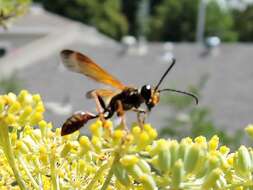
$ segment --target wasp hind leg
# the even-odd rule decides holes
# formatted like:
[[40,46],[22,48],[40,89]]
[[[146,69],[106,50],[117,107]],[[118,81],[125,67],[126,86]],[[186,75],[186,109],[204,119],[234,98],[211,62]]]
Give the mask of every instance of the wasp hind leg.
[[119,100],[115,103],[117,103],[117,108],[116,110],[117,116],[121,118],[121,125],[124,130],[128,131],[128,126],[127,128],[125,113],[124,111],[122,102]]
[[104,113],[106,109],[106,106],[101,96],[100,96],[95,92],[97,91],[93,91],[91,94],[94,99],[96,104],[96,108],[99,116],[99,118],[102,122],[104,126],[106,120],[104,116]]

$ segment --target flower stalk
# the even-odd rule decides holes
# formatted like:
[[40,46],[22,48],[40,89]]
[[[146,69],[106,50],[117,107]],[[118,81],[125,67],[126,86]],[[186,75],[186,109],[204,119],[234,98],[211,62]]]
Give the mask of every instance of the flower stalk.
[[104,183],[101,189],[102,190],[106,190],[109,185],[109,184],[111,181],[112,177],[114,173],[114,170],[116,166],[119,161],[120,157],[119,154],[115,153],[115,157],[114,158],[110,169],[108,173]]
[[15,161],[13,150],[12,151],[11,145],[9,133],[9,129],[7,125],[6,125],[2,122],[0,122],[0,139],[2,147],[2,148],[12,170],[16,180],[21,190],[25,190],[27,189],[18,169],[17,165]]

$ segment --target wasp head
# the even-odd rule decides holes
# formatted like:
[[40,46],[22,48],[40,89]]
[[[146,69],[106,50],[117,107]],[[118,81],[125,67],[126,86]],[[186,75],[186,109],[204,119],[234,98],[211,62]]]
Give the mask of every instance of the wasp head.
[[146,105],[149,111],[159,102],[160,93],[159,92],[154,90],[155,89],[152,89],[150,85],[144,85],[141,89],[141,95],[144,99]]

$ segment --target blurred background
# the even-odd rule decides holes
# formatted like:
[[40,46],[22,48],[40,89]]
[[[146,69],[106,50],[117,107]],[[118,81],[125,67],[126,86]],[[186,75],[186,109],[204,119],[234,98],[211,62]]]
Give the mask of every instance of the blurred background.
[[[221,137],[221,141],[235,147],[242,141],[246,141],[242,134],[242,130],[245,126],[253,121],[253,61],[253,0],[107,0],[36,0],[32,2],[28,0],[0,0],[0,93],[13,92],[17,93],[22,89],[27,89],[32,92],[42,94],[47,110],[46,119],[53,122],[55,127],[61,127],[62,123],[74,112],[80,110],[95,112],[94,101],[85,99],[85,92],[91,89],[103,87],[80,75],[67,71],[60,63],[59,52],[66,48],[83,52],[127,85],[139,87],[146,84],[155,85],[169,65],[174,56],[177,61],[176,65],[166,78],[162,86],[191,92],[197,94],[199,98],[199,105],[195,105],[191,98],[179,94],[167,93],[162,94],[161,102],[148,117],[148,121],[160,131],[160,135],[166,137],[180,138],[184,136],[193,136],[204,135],[208,137],[217,134]],[[128,113],[129,125],[136,120],[135,115]]]

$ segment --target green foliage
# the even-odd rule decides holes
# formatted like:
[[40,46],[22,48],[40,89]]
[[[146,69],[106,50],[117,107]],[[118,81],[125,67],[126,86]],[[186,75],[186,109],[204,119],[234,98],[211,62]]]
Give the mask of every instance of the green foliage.
[[[146,0],[126,0],[122,1],[116,0],[61,0],[33,0],[36,2],[41,2],[47,10],[51,11],[56,13],[82,22],[96,27],[100,31],[113,38],[118,40],[124,35],[128,34],[137,36],[143,26],[143,22],[139,21],[138,13],[141,3]],[[149,0],[149,8],[150,16],[145,19],[149,22],[145,25],[145,29],[148,28],[148,37],[150,40],[161,41],[195,41],[198,8],[199,0]],[[235,41],[239,39],[241,41],[252,41],[252,5],[243,11],[234,11],[233,15],[229,10],[219,6],[216,0],[210,0],[207,7],[205,34],[206,36],[215,35],[219,36],[224,41]]]
[[139,5],[141,1],[142,0],[134,0],[136,1],[130,0],[125,0],[123,1],[122,2],[122,10],[127,19],[127,20],[129,24],[129,34],[136,36],[137,36],[137,31],[138,25],[137,20],[136,18]]
[[197,12],[197,4],[198,0],[191,0],[193,1],[185,0],[180,1],[174,0],[164,0],[155,9],[155,13],[151,20],[151,28],[150,39],[155,40],[159,40],[168,41],[166,40],[174,41],[178,41],[182,40],[187,41],[192,41],[194,40],[196,24]]
[[232,16],[232,13],[228,10],[226,10],[219,6],[217,2],[215,1],[210,1],[207,7],[205,35],[208,36],[219,36],[222,40],[223,41],[236,41],[238,37],[238,34],[234,31],[233,26],[234,28],[234,20]]
[[[180,0],[182,1],[174,0],[163,0],[155,9],[155,13],[151,19],[150,23],[151,25],[151,32],[149,36],[151,40],[174,41],[194,41],[195,37],[197,21],[198,9],[199,0]],[[232,30],[233,26],[233,18],[229,12],[220,8],[216,1],[210,1],[207,6],[206,15],[206,22],[205,35],[216,35],[220,37],[224,41],[232,41],[236,40],[236,33]]]
[[15,18],[26,13],[30,4],[30,0],[0,0],[0,25],[6,27],[6,26],[10,20]]
[[121,12],[121,5],[120,1],[116,0],[75,0],[71,1],[65,0],[57,0],[53,1],[49,0],[44,0],[43,3],[44,7],[48,10],[56,13],[82,22],[94,26],[100,31],[115,39],[119,39],[128,32],[128,25],[126,20],[124,16]]
[[[217,135],[220,137],[220,141],[225,144],[229,144],[233,148],[238,147],[242,139],[242,131],[238,130],[234,135],[229,133],[221,126],[217,126],[212,117],[210,109],[208,107],[194,104],[194,100],[186,96],[178,96],[178,94],[173,94],[164,98],[163,100],[165,104],[169,105],[172,110],[172,114],[167,120],[167,126],[161,129],[160,134],[163,136],[169,136],[174,137],[181,138],[185,136],[189,136],[194,138],[202,135],[208,138],[212,137],[213,135]],[[196,94],[201,100],[201,90],[205,85],[206,81],[208,80],[208,76],[206,75],[201,78],[199,83],[195,86],[191,86],[189,89],[190,92]]]
[[238,33],[239,35],[239,41],[253,41],[253,4],[252,4],[246,8],[246,9],[242,11],[236,10],[234,11],[235,25],[235,29]]

